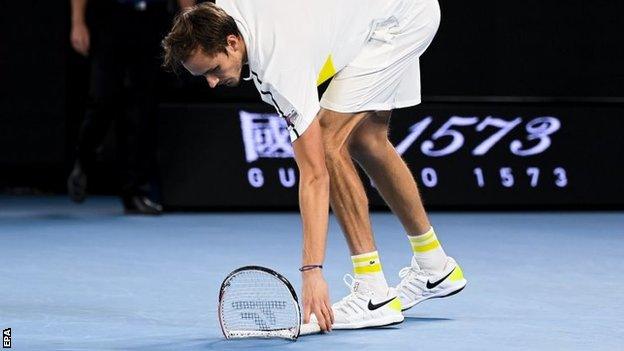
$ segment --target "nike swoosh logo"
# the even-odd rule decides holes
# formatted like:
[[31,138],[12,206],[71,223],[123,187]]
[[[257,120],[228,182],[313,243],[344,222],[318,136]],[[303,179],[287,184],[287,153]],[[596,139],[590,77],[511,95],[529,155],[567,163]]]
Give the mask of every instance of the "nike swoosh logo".
[[432,289],[439,285],[441,283],[447,278],[454,272],[455,268],[445,276],[437,281],[433,283],[431,283],[428,279],[426,286],[428,289]]
[[371,299],[370,301],[369,299],[368,308],[368,309],[372,311],[377,309],[387,304],[396,298],[397,297],[393,297],[386,301],[382,302],[378,304],[373,304]]

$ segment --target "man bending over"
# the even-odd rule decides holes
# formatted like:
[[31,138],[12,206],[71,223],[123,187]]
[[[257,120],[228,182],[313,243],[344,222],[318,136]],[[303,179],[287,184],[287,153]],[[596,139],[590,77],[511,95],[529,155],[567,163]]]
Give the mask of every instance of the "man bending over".
[[[419,59],[431,42],[439,26],[440,12],[437,0],[290,0],[223,0],[199,5],[185,11],[177,17],[170,32],[164,40],[165,66],[175,69],[182,67],[195,76],[204,76],[211,88],[218,85],[237,86],[241,79],[253,80],[264,101],[273,105],[288,126],[300,177],[299,202],[303,226],[302,295],[305,322],[317,322],[322,330],[348,329],[386,325],[403,322],[403,311],[429,298],[449,296],[464,288],[466,281],[458,264],[445,254],[425,213],[414,178],[388,139],[388,127],[392,109],[418,105],[421,101]],[[412,264],[399,272],[402,280],[396,288],[388,287],[384,276],[372,233],[365,190],[354,165],[354,160],[365,170],[386,202],[402,223],[413,251]],[[352,257],[354,275],[349,283],[351,294],[330,306],[327,284],[322,275],[328,225],[328,208],[330,204],[344,232]],[[317,86],[333,77],[319,102]],[[249,73],[242,77],[244,66],[248,66]]]

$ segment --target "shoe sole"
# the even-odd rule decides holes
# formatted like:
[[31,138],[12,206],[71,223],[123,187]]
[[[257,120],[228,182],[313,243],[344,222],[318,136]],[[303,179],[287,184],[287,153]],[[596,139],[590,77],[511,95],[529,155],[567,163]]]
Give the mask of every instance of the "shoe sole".
[[376,319],[359,323],[345,324],[334,324],[331,328],[337,330],[346,329],[357,329],[372,328],[385,327],[402,323],[404,320],[404,316],[401,314],[399,314]]
[[458,287],[459,288],[455,287],[449,289],[443,290],[435,294],[433,294],[417,301],[407,307],[403,308],[402,307],[402,312],[406,311],[410,309],[420,303],[429,299],[449,297],[459,293],[460,292],[464,289],[467,284],[467,281],[464,281],[463,285],[462,285]]

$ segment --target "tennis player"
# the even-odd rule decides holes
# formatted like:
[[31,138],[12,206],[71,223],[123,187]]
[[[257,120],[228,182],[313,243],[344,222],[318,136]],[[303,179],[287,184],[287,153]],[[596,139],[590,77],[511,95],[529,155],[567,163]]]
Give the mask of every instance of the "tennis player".
[[[403,322],[402,311],[430,298],[450,296],[462,290],[466,284],[460,266],[445,253],[425,213],[414,178],[388,139],[388,127],[392,109],[418,105],[421,101],[419,59],[433,39],[440,23],[440,10],[437,0],[262,0],[220,0],[216,4],[204,3],[184,11],[176,19],[170,32],[163,41],[165,65],[175,70],[183,67],[194,76],[203,76],[211,87],[239,85],[240,79],[253,80],[264,101],[272,104],[287,123],[299,172],[299,202],[303,225],[303,289],[304,323],[315,322],[325,331],[388,325]],[[411,264],[400,272],[401,281],[396,288],[388,287],[372,233],[365,190],[355,168],[353,159],[363,168],[403,225],[413,252]],[[330,307],[328,289],[322,273],[328,226],[328,208],[330,204],[339,221],[351,251],[354,274],[344,276],[351,293]],[[317,86],[333,77],[319,102]]]

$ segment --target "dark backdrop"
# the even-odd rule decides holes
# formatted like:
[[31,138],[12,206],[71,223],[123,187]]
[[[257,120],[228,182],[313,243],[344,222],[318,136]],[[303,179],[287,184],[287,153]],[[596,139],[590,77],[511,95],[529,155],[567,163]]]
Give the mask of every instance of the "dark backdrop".
[[3,186],[38,186],[46,188],[62,180],[63,167],[66,154],[66,135],[67,87],[68,7],[64,1],[20,1],[0,1],[0,190]]
[[[476,2],[462,2],[442,0],[442,22],[437,38],[421,60],[424,100],[440,102],[459,101],[491,101],[501,103],[512,101],[586,101],[622,108],[624,97],[624,52],[622,48],[621,15],[624,11],[624,2],[603,0],[587,1],[535,1],[512,2],[487,0]],[[39,191],[62,192],[70,163],[77,127],[80,122],[87,84],[87,61],[73,53],[69,45],[69,0],[0,1],[0,191],[12,191],[20,187]],[[258,102],[257,92],[248,84],[237,90],[209,90],[203,81],[186,77],[163,76],[162,101],[171,104],[238,102]]]
[[624,46],[624,36],[621,30],[624,2],[607,0],[582,1],[578,0],[549,0],[506,1],[484,0],[471,2],[442,1],[441,5],[443,18],[437,37],[423,59],[422,79],[425,95],[572,97],[580,98],[613,97],[621,98],[624,94]]

